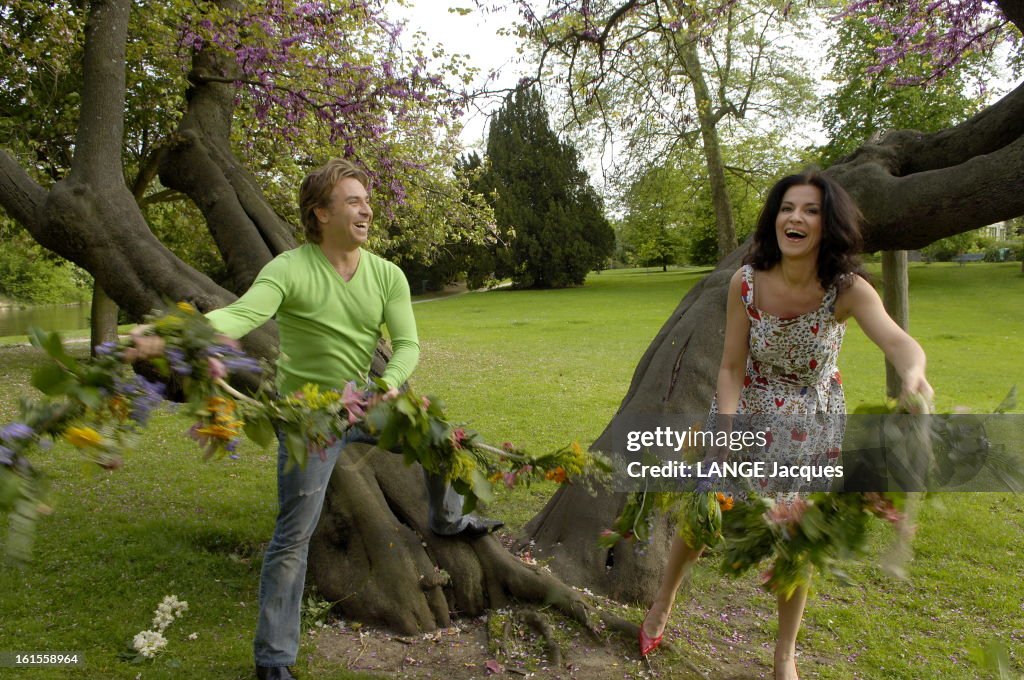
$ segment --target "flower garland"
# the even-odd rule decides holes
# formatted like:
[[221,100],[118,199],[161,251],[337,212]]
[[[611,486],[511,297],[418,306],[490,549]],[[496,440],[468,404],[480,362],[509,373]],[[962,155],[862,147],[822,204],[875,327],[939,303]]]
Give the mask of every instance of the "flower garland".
[[709,490],[675,493],[632,493],[611,529],[602,532],[598,545],[609,549],[622,540],[637,541],[640,546],[648,544],[656,513],[666,514],[672,521],[680,537],[691,547],[724,545],[721,552],[721,572],[738,577],[767,559],[773,563],[761,574],[762,585],[768,590],[788,597],[799,587],[810,582],[813,567],[843,576],[838,563],[863,554],[870,517],[877,517],[894,524],[903,519],[906,494],[888,493],[815,493],[789,500],[776,500],[750,492],[744,499]]
[[[356,424],[378,438],[381,448],[401,451],[407,464],[417,462],[429,472],[444,475],[465,498],[466,512],[492,496],[491,483],[501,480],[508,486],[542,478],[566,484],[587,472],[599,476],[612,469],[603,456],[585,451],[577,443],[534,457],[507,443],[501,449],[486,445],[476,432],[450,422],[439,399],[408,390],[391,400],[381,398],[387,387],[380,381],[361,389],[351,382],[340,391],[307,384],[299,392],[278,397],[272,385],[265,381],[252,395],[242,395],[225,381],[230,373],[267,374],[259,362],[223,342],[203,315],[188,303],[179,303],[170,312],[150,320],[152,331],[166,341],[165,353],[150,362],[161,375],[178,380],[185,395],[184,411],[195,420],[187,432],[204,450],[206,458],[233,456],[243,434],[262,448],[272,444],[279,433],[289,454],[289,463],[304,466],[310,454],[322,454]],[[19,561],[30,557],[33,527],[40,514],[47,512],[45,478],[29,462],[33,449],[48,448],[60,437],[79,449],[89,460],[106,469],[117,469],[164,396],[165,385],[135,374],[123,359],[131,343],[106,343],[96,348],[96,357],[82,362],[68,354],[58,334],[32,330],[29,340],[52,360],[34,371],[31,384],[44,395],[36,399],[22,398],[20,419],[0,429],[0,511],[11,518],[6,552]]]
[[[814,567],[846,579],[839,563],[863,555],[871,517],[880,518],[894,525],[906,520],[907,493],[880,492],[812,493],[791,498],[774,499],[749,490],[741,498],[712,490],[705,479],[696,489],[685,492],[632,493],[611,529],[602,532],[598,545],[610,549],[622,540],[636,541],[642,546],[649,542],[656,512],[660,512],[671,519],[679,536],[691,547],[724,545],[721,551],[721,572],[738,577],[766,560],[772,563],[761,573],[761,583],[769,591],[788,597],[799,587],[809,584]],[[892,446],[898,449],[919,451],[924,458],[919,469],[928,470],[933,467],[930,433],[912,426],[907,431],[897,428],[887,434]],[[930,406],[914,395],[904,407],[916,413],[930,413]],[[894,406],[885,406],[884,412],[894,412]]]

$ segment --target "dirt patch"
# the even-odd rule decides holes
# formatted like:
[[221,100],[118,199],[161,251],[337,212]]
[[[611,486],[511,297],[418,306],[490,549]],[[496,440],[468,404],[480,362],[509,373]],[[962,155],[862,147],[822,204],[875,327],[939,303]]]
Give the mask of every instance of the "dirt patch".
[[514,644],[504,637],[501,643],[511,654],[493,654],[493,645],[489,644],[488,625],[484,618],[458,622],[457,626],[416,637],[405,637],[367,628],[355,631],[348,628],[328,627],[317,633],[315,663],[311,658],[311,669],[320,671],[340,667],[350,670],[382,675],[390,678],[464,680],[483,678],[490,676],[504,678],[573,678],[603,680],[630,678],[653,678],[661,675],[627,650],[621,635],[598,641],[582,631],[564,637],[565,629],[557,625],[563,657],[561,666],[553,667],[545,660],[542,647],[534,650],[532,644]]
[[[740,635],[708,636],[672,628],[667,631],[666,640],[671,640],[669,648],[655,653],[649,663],[638,658],[634,642],[621,634],[607,633],[598,641],[576,625],[565,621],[551,622],[562,655],[561,664],[555,667],[546,660],[543,640],[517,623],[501,625],[482,617],[478,619],[460,620],[456,626],[416,637],[406,637],[367,627],[354,630],[340,623],[329,626],[315,632],[315,652],[311,655],[308,675],[312,677],[327,677],[339,668],[381,677],[420,680],[439,678],[446,680],[472,680],[491,677],[502,680],[515,678],[605,680],[668,678],[683,680],[757,680],[771,677],[769,644]],[[490,615],[501,617],[508,613],[498,612]],[[496,629],[503,632],[491,638]]]

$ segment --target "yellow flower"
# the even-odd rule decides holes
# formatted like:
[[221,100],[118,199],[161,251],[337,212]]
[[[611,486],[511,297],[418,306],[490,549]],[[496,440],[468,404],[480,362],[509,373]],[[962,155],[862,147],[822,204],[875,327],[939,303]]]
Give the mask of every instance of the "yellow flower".
[[179,310],[188,314],[193,315],[197,313],[196,308],[191,304],[187,302],[183,301],[179,301],[176,306]]
[[124,398],[119,395],[116,395],[110,399],[108,406],[112,414],[120,421],[125,421],[129,415],[128,403]]
[[572,457],[564,463],[564,472],[571,476],[577,476],[581,475],[586,466],[586,453],[577,441],[573,441],[570,445],[569,450]]
[[69,427],[66,431],[64,435],[68,442],[79,448],[94,447],[99,447],[103,440],[102,435],[94,429],[90,427]]
[[734,500],[732,496],[727,496],[721,492],[716,492],[716,498],[720,507],[721,511],[727,511],[731,510],[734,506]]
[[213,396],[208,399],[207,403],[207,407],[213,414],[225,415],[233,413],[236,407],[234,400],[218,396]]
[[286,402],[291,405],[302,406],[314,410],[327,407],[340,399],[341,395],[335,390],[321,391],[318,385],[311,383],[307,383],[298,391],[286,397]]
[[202,427],[197,430],[199,434],[218,439],[229,441],[235,438],[238,434],[238,430],[233,427],[227,427],[223,425],[214,424]]
[[545,475],[545,479],[554,481],[557,483],[562,483],[566,481],[567,477],[565,469],[559,466],[552,470],[548,471]]

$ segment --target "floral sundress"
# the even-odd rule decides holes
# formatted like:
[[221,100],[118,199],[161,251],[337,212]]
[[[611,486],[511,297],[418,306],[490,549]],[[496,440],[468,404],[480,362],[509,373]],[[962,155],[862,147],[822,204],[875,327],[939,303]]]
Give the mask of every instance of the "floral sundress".
[[[818,309],[794,317],[782,318],[758,309],[754,303],[754,268],[745,264],[742,268],[741,298],[750,323],[749,350],[743,387],[739,395],[738,414],[750,416],[748,427],[766,433],[767,444],[756,456],[771,464],[825,466],[838,462],[845,426],[845,398],[837,362],[846,328],[845,322],[837,322],[834,312],[838,289],[834,286],[828,288]],[[826,490],[830,480],[816,478],[810,482],[798,478],[782,488],[773,483],[770,491],[783,490],[787,492]],[[714,424],[717,414],[717,396],[712,405],[709,422]],[[764,489],[769,486],[769,480],[761,477],[755,485]]]

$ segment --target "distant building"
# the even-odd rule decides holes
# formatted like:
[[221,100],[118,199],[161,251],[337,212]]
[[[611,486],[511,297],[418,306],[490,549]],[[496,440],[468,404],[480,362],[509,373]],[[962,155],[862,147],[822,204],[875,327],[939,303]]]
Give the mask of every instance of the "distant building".
[[1010,238],[1009,227],[1006,222],[999,222],[982,228],[983,235],[998,241],[1008,240]]

